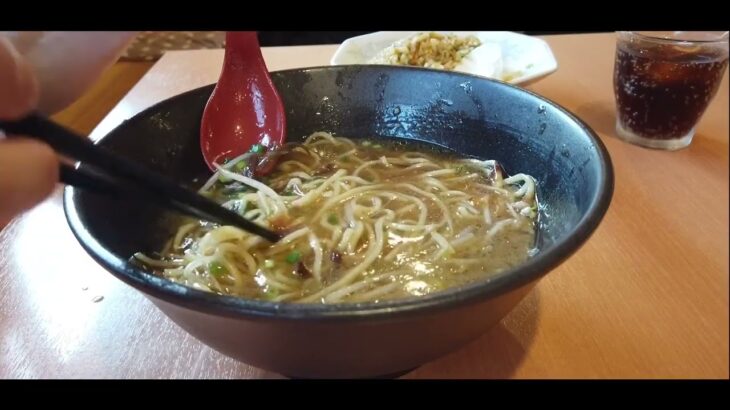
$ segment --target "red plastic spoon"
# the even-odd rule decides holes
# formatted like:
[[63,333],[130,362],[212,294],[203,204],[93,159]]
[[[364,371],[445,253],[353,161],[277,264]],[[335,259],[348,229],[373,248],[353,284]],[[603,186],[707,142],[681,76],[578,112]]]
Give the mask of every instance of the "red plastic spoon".
[[[201,125],[201,148],[205,161],[211,169],[215,169],[213,163],[222,164],[227,159],[232,159],[247,152],[256,144],[261,144],[271,151],[285,143],[285,113],[282,101],[270,77],[261,52],[256,32],[227,32],[226,37],[226,46],[223,66],[219,80],[204,110]],[[263,174],[269,171],[272,164],[257,169],[257,174]]]

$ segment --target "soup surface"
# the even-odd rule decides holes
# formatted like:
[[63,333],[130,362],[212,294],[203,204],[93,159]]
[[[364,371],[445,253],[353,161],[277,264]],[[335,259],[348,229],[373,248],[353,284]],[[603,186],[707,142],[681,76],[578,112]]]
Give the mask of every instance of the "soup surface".
[[[247,298],[304,303],[340,303],[374,301],[420,296],[481,280],[523,262],[530,256],[534,245],[537,209],[534,178],[522,173],[507,177],[497,162],[463,158],[425,146],[374,139],[353,140],[318,131],[299,144],[290,144],[275,153],[263,153],[263,147],[254,147],[252,152],[228,162],[202,187],[201,192],[258,224],[281,232],[285,237],[275,245],[237,228],[190,220],[183,224],[159,255],[134,255],[138,261],[170,280],[202,290]],[[254,179],[255,164],[260,167],[267,154],[279,157],[273,172],[263,178]]]

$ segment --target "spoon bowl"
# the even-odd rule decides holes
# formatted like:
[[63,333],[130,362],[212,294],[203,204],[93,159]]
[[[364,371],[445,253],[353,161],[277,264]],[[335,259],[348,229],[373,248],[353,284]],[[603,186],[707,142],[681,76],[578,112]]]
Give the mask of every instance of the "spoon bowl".
[[[266,67],[261,51],[256,32],[227,32],[226,37],[226,45],[223,66],[220,77],[205,107],[201,123],[200,144],[205,162],[211,170],[215,169],[214,164],[220,164],[245,153],[259,143],[271,152],[285,143],[286,118],[283,103]],[[257,169],[257,174],[266,174],[274,164],[270,163]]]

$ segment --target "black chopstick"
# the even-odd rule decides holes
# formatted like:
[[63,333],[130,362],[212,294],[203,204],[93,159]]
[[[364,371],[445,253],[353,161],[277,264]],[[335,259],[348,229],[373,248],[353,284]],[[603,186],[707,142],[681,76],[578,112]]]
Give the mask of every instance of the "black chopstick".
[[[150,171],[135,163],[115,154],[101,146],[95,145],[89,140],[38,114],[34,114],[17,121],[0,121],[0,129],[8,135],[22,135],[35,138],[47,143],[59,153],[82,162],[83,166],[76,168],[65,165],[61,165],[61,179],[64,183],[110,195],[129,195],[142,194],[168,208],[208,221],[226,225],[233,225],[273,242],[282,239],[280,235],[256,224],[187,188]],[[94,172],[86,169],[86,165],[92,166],[103,172]]]
[[119,198],[121,193],[113,183],[107,180],[101,175],[95,174],[86,169],[76,169],[72,166],[67,164],[61,164],[59,175],[60,182],[92,192],[116,198]]

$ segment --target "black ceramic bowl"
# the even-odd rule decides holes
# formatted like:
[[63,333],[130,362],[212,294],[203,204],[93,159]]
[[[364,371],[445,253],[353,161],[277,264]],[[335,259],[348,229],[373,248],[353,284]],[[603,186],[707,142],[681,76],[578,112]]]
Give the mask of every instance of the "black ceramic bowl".
[[[593,131],[563,108],[523,89],[478,77],[442,71],[388,66],[339,66],[278,71],[272,74],[287,109],[288,139],[295,142],[318,130],[354,138],[376,136],[419,140],[437,144],[468,155],[500,161],[508,173],[525,172],[538,179],[538,194],[543,207],[540,214],[539,253],[519,266],[477,284],[416,299],[374,304],[312,305],[276,303],[220,296],[183,287],[140,270],[127,261],[136,251],[157,251],[174,231],[166,213],[142,201],[117,202],[67,186],[64,201],[69,224],[84,248],[116,277],[145,293],[167,316],[198,339],[222,353],[261,368],[296,377],[365,377],[396,373],[411,369],[456,349],[479,336],[506,315],[542,277],[576,251],[595,230],[609,206],[613,190],[613,173],[608,153]],[[198,140],[201,114],[213,87],[208,85],[162,102],[129,119],[98,142],[102,145],[195,188],[209,173],[201,157]]]

